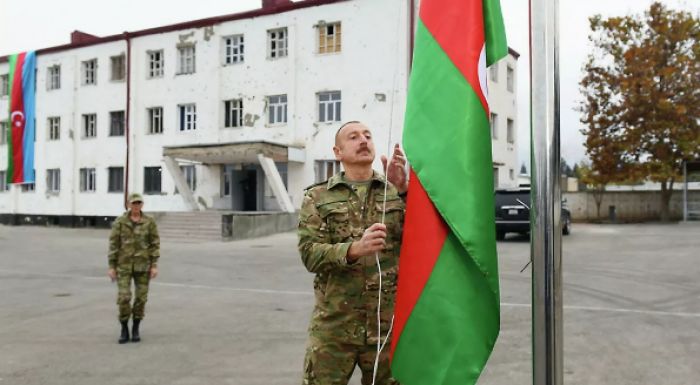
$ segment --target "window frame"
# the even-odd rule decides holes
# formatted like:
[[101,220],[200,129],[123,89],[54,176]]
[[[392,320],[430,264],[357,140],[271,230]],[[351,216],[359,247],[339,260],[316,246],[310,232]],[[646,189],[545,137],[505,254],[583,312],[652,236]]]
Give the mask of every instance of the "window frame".
[[[288,27],[281,27],[267,30],[268,41],[267,44],[267,58],[271,60],[275,60],[283,58],[288,56]],[[277,36],[277,34],[282,34],[282,37]]]
[[60,116],[52,116],[47,118],[47,123],[48,133],[47,137],[48,141],[56,141],[60,140]]
[[194,131],[198,128],[196,126],[197,121],[196,104],[194,103],[188,103],[184,104],[178,104],[178,127],[180,132]]
[[97,85],[97,73],[98,63],[97,58],[86,60],[81,62],[81,86],[93,85]]
[[506,133],[507,139],[507,143],[512,144],[516,143],[515,142],[515,123],[513,119],[509,118],[507,118],[507,135]]
[[[107,168],[108,172],[108,180],[107,193],[119,193],[124,192],[124,166],[113,166]],[[114,187],[113,183],[117,180],[113,172],[119,171],[121,174],[118,185]]]
[[244,106],[242,97],[237,99],[230,99],[224,101],[224,128],[239,128],[243,127],[243,122]]
[[[342,113],[342,92],[338,90],[336,91],[323,91],[317,93],[317,103],[318,113],[317,118],[319,123],[333,123],[341,121]],[[327,100],[321,100],[326,97],[327,97]],[[337,95],[337,99],[333,98]]]
[[494,112],[490,112],[490,118],[489,120],[491,132],[491,136],[492,140],[498,140],[499,135],[498,134],[498,114]]
[[97,185],[96,181],[97,177],[96,168],[92,167],[84,167],[79,169],[79,191],[82,193],[95,193]]
[[[164,75],[164,50],[160,49],[161,50],[151,50],[147,51],[147,78],[149,79],[162,78]],[[159,55],[157,59],[154,58],[155,55]]]
[[110,81],[115,82],[122,82],[126,80],[126,55],[124,53],[117,55],[110,57]]
[[56,64],[51,66],[47,67],[47,91],[58,90],[61,86],[61,68],[60,64]]
[[223,65],[231,65],[240,64],[245,62],[245,43],[244,34],[235,34],[222,37],[223,47]]
[[[151,195],[157,195],[162,194],[162,166],[144,166],[144,194]],[[149,175],[152,179],[155,176],[154,171],[156,171],[159,177],[156,183],[154,179],[149,182]],[[158,189],[150,189],[156,186],[154,185],[157,184]]]
[[[97,113],[91,113],[89,114],[82,114],[83,119],[82,126],[82,132],[81,139],[96,138],[97,136]],[[91,122],[90,118],[93,118]],[[91,133],[93,135],[88,135]],[[89,124],[92,123],[92,126]]]
[[60,168],[55,168],[53,169],[47,169],[46,180],[47,184],[46,185],[46,189],[47,193],[52,194],[56,194],[60,193],[61,186],[60,179]]
[[[288,121],[288,99],[287,94],[280,94],[276,95],[272,95],[266,96],[267,106],[267,113],[268,117],[267,121],[267,125],[272,126],[277,126],[286,125]],[[273,98],[275,98],[275,102],[273,102]],[[282,103],[282,98],[284,100]]]
[[[110,124],[109,137],[121,137],[125,135],[125,126],[126,124],[125,119],[126,119],[124,110],[119,110],[115,111],[110,111]],[[118,118],[119,115],[121,115],[121,119],[115,119],[116,116]]]
[[148,135],[154,135],[163,134],[163,118],[164,116],[163,111],[163,107],[157,106],[147,108],[148,122]]
[[[325,23],[320,23],[317,25],[318,33],[316,34],[317,38],[317,53],[322,55],[329,54],[338,53],[342,51],[342,24],[339,20],[335,22]],[[328,28],[333,28],[333,33],[329,39]],[[327,44],[331,41],[331,45]],[[328,46],[332,47],[330,50]]]
[[176,75],[187,75],[196,73],[196,48],[195,44],[188,44],[186,45],[181,45],[177,47],[177,71]]

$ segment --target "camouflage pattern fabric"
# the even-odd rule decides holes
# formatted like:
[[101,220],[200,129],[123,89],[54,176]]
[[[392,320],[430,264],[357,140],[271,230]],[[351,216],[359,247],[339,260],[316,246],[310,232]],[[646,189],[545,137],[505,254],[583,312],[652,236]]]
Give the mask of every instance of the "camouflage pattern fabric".
[[[142,319],[144,315],[145,304],[147,300],[150,268],[157,265],[160,254],[160,241],[156,224],[152,217],[142,214],[140,222],[132,222],[128,212],[114,220],[112,227],[108,258],[109,267],[116,269],[118,289],[117,304],[119,308],[119,321],[127,321],[132,314],[135,319]],[[134,281],[135,292],[133,309],[131,305],[131,280]]]
[[[375,223],[380,223],[384,212],[387,229],[387,247],[379,255],[382,273],[381,336],[387,335],[393,315],[404,212],[404,203],[393,186],[389,185],[386,194],[386,208],[383,212],[384,188],[385,178],[375,171],[364,201],[360,200],[352,183],[346,180],[343,173],[336,174],[326,182],[314,185],[306,190],[300,214],[298,233],[301,258],[308,271],[316,274],[314,279],[315,303],[309,328],[310,337],[305,360],[304,384],[345,384],[356,363],[363,372],[363,384],[371,382],[371,369],[366,373],[363,362],[374,362],[378,337],[377,310],[379,283],[379,275],[374,255],[364,256],[352,264],[347,263],[345,257],[352,242],[361,239],[365,229]],[[385,379],[376,384],[396,384],[389,378],[388,355],[379,369]]]
[[[120,268],[116,270],[118,274],[117,279],[118,290],[117,303],[119,310],[119,321],[127,321],[133,315],[133,319],[143,319],[145,314],[145,305],[147,301],[150,276],[150,272],[135,272],[128,269],[122,269]],[[133,308],[131,304],[132,293],[131,290],[131,284],[132,278],[134,282],[135,292]]]

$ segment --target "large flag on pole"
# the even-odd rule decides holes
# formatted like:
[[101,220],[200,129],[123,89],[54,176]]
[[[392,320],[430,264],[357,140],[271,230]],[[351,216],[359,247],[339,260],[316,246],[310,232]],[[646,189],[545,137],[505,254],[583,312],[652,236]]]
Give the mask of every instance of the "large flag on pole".
[[408,92],[403,143],[412,168],[400,261],[397,300],[395,311],[395,336],[392,342],[392,373],[403,385],[463,385],[476,383],[496,342],[500,326],[498,267],[496,249],[492,155],[486,83],[486,67],[508,54],[499,0],[422,0],[416,32],[414,57]]
[[9,56],[9,67],[10,103],[9,118],[10,126],[7,134],[8,156],[7,183],[34,183],[35,179],[34,170],[35,115],[35,78],[36,56],[34,51],[17,54]]

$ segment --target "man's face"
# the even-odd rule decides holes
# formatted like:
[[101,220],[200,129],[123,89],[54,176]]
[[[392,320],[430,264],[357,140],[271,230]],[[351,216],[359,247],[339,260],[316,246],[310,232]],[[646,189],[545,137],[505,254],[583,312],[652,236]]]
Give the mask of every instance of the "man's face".
[[143,202],[141,201],[135,201],[128,204],[132,212],[139,213],[141,212],[143,206]]
[[343,127],[337,136],[335,145],[333,149],[337,160],[341,161],[343,164],[356,165],[371,165],[375,157],[375,150],[370,130],[364,125],[360,123],[351,123]]

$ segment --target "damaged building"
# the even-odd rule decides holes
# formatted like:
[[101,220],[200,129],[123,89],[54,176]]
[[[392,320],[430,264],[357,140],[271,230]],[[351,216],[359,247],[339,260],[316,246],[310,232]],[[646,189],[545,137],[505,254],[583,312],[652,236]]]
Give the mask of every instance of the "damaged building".
[[[37,50],[36,103],[35,184],[6,185],[4,171],[0,171],[0,222],[19,224],[24,222],[75,225],[106,225],[124,210],[125,194],[136,191],[145,194],[146,211],[160,213],[162,218],[177,212],[256,213],[291,213],[300,207],[305,186],[324,180],[341,169],[332,152],[335,132],[344,121],[360,120],[373,129],[378,153],[386,153],[388,142],[400,142],[402,130],[417,2],[402,0],[263,0],[261,9],[102,37],[75,30],[69,44]],[[517,53],[513,52],[491,69],[489,80],[494,156],[494,177],[498,185],[514,185],[517,164],[515,84]],[[2,119],[0,153],[6,154],[8,122]],[[9,61],[0,57],[0,74],[5,88]],[[0,97],[0,110],[8,111],[7,92],[4,88]],[[0,170],[7,169],[7,157],[0,157]]]

